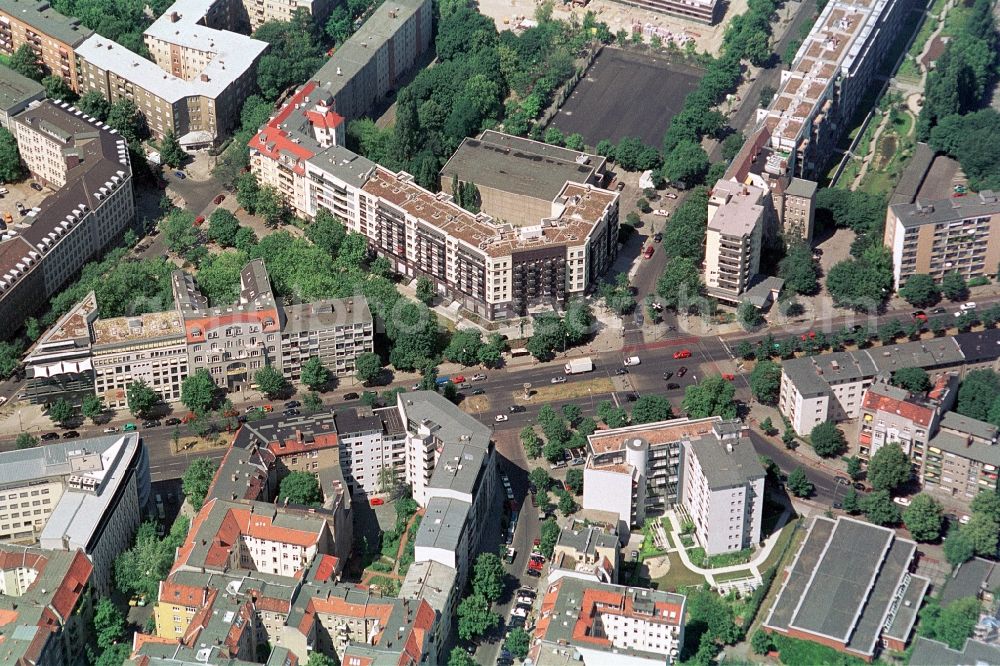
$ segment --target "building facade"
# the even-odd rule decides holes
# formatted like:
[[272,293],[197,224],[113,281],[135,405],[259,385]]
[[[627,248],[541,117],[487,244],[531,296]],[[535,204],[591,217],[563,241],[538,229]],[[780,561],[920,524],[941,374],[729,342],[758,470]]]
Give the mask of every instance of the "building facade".
[[0,5],[0,52],[9,57],[23,45],[29,45],[48,74],[59,76],[64,79],[75,92],[80,92],[78,76],[78,63],[74,49],[93,33],[75,18],[65,16],[54,10],[49,2],[37,0],[1,0]]
[[767,212],[770,208],[769,193],[759,188],[726,180],[719,180],[713,188],[709,198],[704,280],[709,294],[726,302],[738,304],[760,270],[760,255]]
[[934,388],[926,395],[915,395],[906,390],[893,386],[884,378],[878,378],[865,392],[861,405],[858,458],[866,462],[886,443],[897,443],[909,457],[915,451],[924,447],[936,428],[942,412],[946,410],[954,400],[957,383],[957,375],[942,374],[936,378]]
[[1000,261],[1000,200],[994,192],[987,190],[980,193],[942,201],[893,204],[888,208],[884,235],[884,246],[892,253],[895,287],[898,291],[913,274],[928,274],[939,282],[946,273],[957,273],[966,279],[996,275]]
[[618,0],[624,4],[669,15],[707,25],[713,25],[720,19],[724,12],[724,4],[715,0]]
[[919,468],[919,477],[925,491],[936,495],[950,503],[955,502],[966,504],[972,501],[979,492],[988,491],[995,492],[1000,486],[1000,440],[997,428],[991,424],[966,417],[953,412],[946,412],[940,419],[937,429],[928,441],[914,445],[911,455],[915,468]]
[[88,262],[122,234],[134,218],[131,172],[126,143],[106,126],[93,122],[66,104],[46,101],[32,104],[13,120],[21,156],[34,177],[59,189],[0,234],[0,335],[8,337],[21,327],[26,317],[35,312]]

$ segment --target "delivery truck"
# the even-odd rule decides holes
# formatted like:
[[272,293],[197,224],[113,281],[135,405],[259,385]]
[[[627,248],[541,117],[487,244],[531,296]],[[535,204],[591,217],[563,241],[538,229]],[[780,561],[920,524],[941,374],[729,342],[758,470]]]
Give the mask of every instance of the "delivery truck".
[[584,357],[586,358],[573,359],[565,364],[565,374],[569,375],[583,373],[593,371],[594,367],[591,357]]

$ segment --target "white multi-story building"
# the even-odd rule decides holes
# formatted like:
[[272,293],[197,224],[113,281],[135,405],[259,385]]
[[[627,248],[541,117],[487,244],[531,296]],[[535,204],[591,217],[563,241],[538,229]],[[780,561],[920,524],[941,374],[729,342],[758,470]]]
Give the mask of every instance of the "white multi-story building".
[[653,590],[591,582],[569,577],[564,577],[545,587],[541,613],[536,624],[528,659],[537,666],[553,666],[581,662],[586,666],[651,666],[675,663],[683,643],[686,598],[681,595]]
[[766,214],[771,208],[769,191],[728,180],[719,180],[712,190],[708,205],[704,280],[709,294],[726,302],[738,304],[760,270],[760,257]]
[[682,442],[683,476],[681,503],[694,526],[697,539],[708,555],[737,551],[753,546],[760,542],[764,495],[765,473],[751,442],[737,423],[718,422],[713,434]]
[[35,178],[57,189],[56,193],[48,197],[0,234],[0,336],[8,337],[21,327],[28,316],[36,312],[88,262],[122,234],[134,218],[131,170],[126,142],[106,126],[96,123],[69,105],[45,101],[30,104],[12,123],[22,158]]
[[396,406],[368,411],[346,409],[337,411],[336,421],[340,458],[340,465],[349,488],[354,493],[370,495],[389,493],[406,478],[406,454],[407,446],[406,431]]

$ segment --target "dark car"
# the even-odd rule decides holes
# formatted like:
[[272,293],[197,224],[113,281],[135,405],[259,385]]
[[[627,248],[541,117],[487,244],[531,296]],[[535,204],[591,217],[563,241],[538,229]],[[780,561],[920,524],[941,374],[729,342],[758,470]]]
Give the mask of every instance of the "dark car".
[[472,395],[483,395],[487,392],[483,389],[477,389],[472,392]]
[[525,572],[529,575],[535,577],[540,577],[541,573],[540,571],[533,569],[529,569]]
[[179,170],[174,172],[175,177],[179,179],[183,180],[186,178],[186,174],[182,171]]
[[350,392],[346,394],[345,394],[343,399],[346,400],[356,400],[360,397],[358,393],[354,392]]
[[618,368],[616,369],[614,374],[617,376],[628,374],[628,370],[627,369],[623,367],[624,368]]
[[664,380],[668,380],[672,377],[674,373],[673,372],[668,370],[663,373],[663,378]]
[[865,491],[867,490],[864,483],[860,482],[855,482],[853,485],[854,488],[859,491]]
[[294,408],[290,408],[282,411],[282,415],[287,416],[296,416],[300,414],[300,410]]
[[526,408],[522,406],[518,405],[513,405],[509,407],[509,412],[512,414],[517,413],[524,412]]
[[284,408],[287,409],[296,408],[301,406],[301,402],[297,400],[291,400],[284,403]]
[[43,188],[38,183],[32,182],[30,185],[31,188],[36,191],[41,192]]
[[73,430],[64,432],[61,438],[65,439],[69,439],[76,438],[80,436],[80,432]]
[[44,441],[50,441],[59,439],[59,434],[55,432],[49,432],[41,435],[40,439]]
[[161,425],[160,421],[154,419],[150,419],[142,422],[142,428],[153,428],[158,427]]
[[687,369],[686,366],[681,366],[677,371],[677,376],[679,377],[683,377],[687,373]]
[[945,308],[939,307],[932,309],[931,314],[935,315],[944,314],[947,312]]
[[662,233],[658,232],[654,235],[654,241],[658,243],[662,242]]
[[639,394],[634,392],[629,392],[631,393],[627,393],[625,397],[627,402],[634,402],[638,400],[639,396]]
[[666,387],[668,391],[669,390],[675,390],[680,388],[680,385],[676,383],[668,383]]
[[164,420],[164,424],[168,426],[178,425],[181,424],[181,419],[175,417],[171,417]]

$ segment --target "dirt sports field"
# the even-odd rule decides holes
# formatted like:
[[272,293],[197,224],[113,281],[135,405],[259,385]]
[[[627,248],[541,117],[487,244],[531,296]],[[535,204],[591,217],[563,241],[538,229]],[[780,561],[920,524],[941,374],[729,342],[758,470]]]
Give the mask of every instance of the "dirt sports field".
[[573,93],[550,123],[565,134],[580,133],[588,146],[594,146],[604,138],[617,143],[624,136],[638,136],[648,145],[659,146],[671,118],[681,110],[686,95],[695,88],[702,75],[701,71],[682,63],[672,63],[665,57],[648,55],[606,47],[574,89]]

